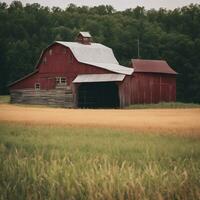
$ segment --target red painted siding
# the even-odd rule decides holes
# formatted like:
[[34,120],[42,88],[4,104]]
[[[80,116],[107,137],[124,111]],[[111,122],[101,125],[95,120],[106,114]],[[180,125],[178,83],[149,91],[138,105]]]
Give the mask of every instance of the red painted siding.
[[161,102],[165,102],[176,101],[176,79],[175,75],[164,74],[144,73],[135,73],[131,76],[126,76],[125,80],[119,85],[120,96],[121,102],[121,106],[124,106],[132,104],[156,103]]
[[39,81],[40,80],[39,75],[38,73],[35,74],[29,77],[18,82],[10,87],[11,90],[16,89],[23,89],[30,88],[34,88],[35,83]]
[[[18,82],[10,87],[11,90],[16,89],[23,89],[34,88],[35,83],[40,83],[40,88],[48,90],[55,88],[55,77],[65,77],[67,80],[67,84],[71,85],[76,76],[80,74],[91,74],[114,73],[107,70],[85,64],[79,63],[73,55],[70,49],[63,46],[59,44],[54,44],[46,49],[41,58],[37,67],[39,71],[25,79]],[[124,82],[118,83],[119,87],[120,107],[132,104],[147,103],[157,103],[163,101],[167,102],[176,100],[176,75],[170,74],[152,73],[136,72],[130,76],[126,76]],[[72,87],[74,101],[76,101],[76,91],[75,87]]]
[[71,85],[72,81],[75,79],[78,74],[93,74],[108,73],[112,73],[112,72],[96,67],[85,64],[79,63],[73,55],[70,49],[63,46],[59,44],[54,44],[46,50],[42,56],[40,61],[38,65],[39,71],[39,72],[15,84],[10,87],[11,91],[13,89],[19,89],[34,88],[35,83],[39,81],[41,89],[51,89],[55,88],[55,77],[62,76],[62,77],[66,77],[68,86],[69,85]]

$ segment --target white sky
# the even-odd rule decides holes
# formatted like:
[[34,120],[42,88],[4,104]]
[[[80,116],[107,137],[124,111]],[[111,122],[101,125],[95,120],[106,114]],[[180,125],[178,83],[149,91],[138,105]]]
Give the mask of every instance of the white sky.
[[[48,6],[50,7],[57,6],[63,9],[65,9],[66,8],[68,4],[72,3],[78,6],[86,5],[89,6],[95,6],[104,4],[105,5],[111,5],[117,10],[123,10],[127,8],[134,8],[137,6],[143,6],[147,9],[156,8],[154,9],[159,9],[160,7],[165,8],[172,9],[183,6],[188,5],[191,3],[196,3],[200,4],[200,0],[21,0],[21,1],[24,5],[27,3],[38,3],[44,6]],[[11,0],[0,0],[0,2],[5,2],[9,4],[13,1]]]

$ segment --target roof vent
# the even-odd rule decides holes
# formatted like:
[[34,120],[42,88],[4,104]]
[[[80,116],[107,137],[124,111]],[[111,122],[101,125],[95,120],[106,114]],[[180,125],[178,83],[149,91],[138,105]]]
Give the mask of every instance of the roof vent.
[[92,41],[92,38],[89,32],[80,32],[77,37],[76,40],[78,42],[86,45],[90,45]]

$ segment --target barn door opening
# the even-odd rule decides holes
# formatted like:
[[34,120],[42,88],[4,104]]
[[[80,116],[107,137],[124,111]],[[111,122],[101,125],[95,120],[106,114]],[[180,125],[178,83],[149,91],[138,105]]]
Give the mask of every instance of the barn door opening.
[[102,82],[100,83],[83,83],[79,86],[78,91],[78,107],[83,108],[115,108],[119,107],[119,103],[118,86],[113,82]]

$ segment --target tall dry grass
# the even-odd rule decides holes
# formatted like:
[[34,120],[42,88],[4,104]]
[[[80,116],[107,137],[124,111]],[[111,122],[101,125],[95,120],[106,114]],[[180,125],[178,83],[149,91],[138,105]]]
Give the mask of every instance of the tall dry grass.
[[118,131],[110,129],[78,128],[61,128],[50,126],[32,126],[0,123],[0,199],[53,199],[87,199],[92,200],[131,199],[200,199],[200,142],[198,138],[167,136],[157,134],[153,135],[133,134],[123,131]]

